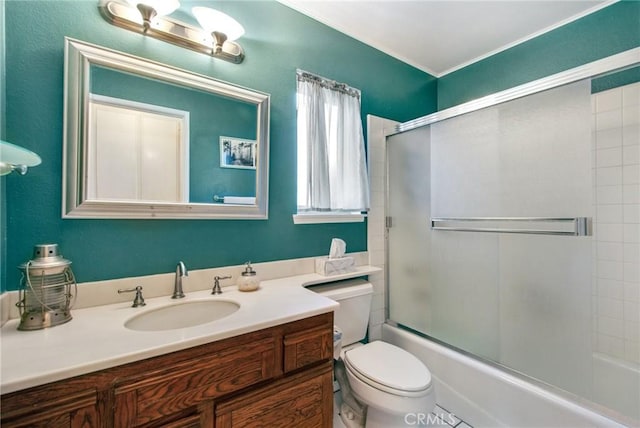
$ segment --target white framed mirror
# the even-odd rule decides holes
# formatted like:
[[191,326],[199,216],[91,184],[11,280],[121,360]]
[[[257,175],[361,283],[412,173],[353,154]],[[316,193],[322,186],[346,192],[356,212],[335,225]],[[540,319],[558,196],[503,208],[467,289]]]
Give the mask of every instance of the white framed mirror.
[[65,93],[63,152],[63,218],[244,219],[266,219],[268,215],[268,180],[270,95],[265,93],[66,37],[65,44]]

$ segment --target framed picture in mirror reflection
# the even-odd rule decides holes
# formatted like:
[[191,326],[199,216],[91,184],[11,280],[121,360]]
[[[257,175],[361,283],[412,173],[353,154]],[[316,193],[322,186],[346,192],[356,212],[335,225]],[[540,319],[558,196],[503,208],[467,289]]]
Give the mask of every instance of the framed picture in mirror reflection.
[[256,169],[256,164],[257,144],[255,140],[251,140],[224,136],[220,136],[220,166],[226,168]]

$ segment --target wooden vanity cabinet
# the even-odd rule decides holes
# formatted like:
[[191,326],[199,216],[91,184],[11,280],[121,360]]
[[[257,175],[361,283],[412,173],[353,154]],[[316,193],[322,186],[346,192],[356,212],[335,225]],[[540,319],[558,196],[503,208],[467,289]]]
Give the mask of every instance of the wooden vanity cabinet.
[[331,427],[333,414],[332,365],[332,346],[333,312],[301,320],[88,374],[1,396],[1,423],[2,427],[172,427],[275,427],[280,426]]
[[115,412],[114,425],[120,427],[144,426],[158,420],[170,419],[178,415],[203,412],[197,407],[202,403],[213,402],[214,399],[273,378],[278,374],[278,363],[276,359],[277,340],[269,334],[253,335],[238,338],[241,342],[227,348],[212,350],[202,357],[186,359],[181,361],[163,361],[153,369],[117,381],[114,388]]

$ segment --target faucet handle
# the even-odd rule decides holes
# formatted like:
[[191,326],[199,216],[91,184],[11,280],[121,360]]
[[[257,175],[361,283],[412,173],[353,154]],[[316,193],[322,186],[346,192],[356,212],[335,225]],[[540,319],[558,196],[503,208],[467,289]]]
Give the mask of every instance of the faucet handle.
[[142,292],[143,287],[141,286],[137,286],[137,287],[130,289],[118,289],[118,294],[132,292],[136,292],[135,298],[134,298],[133,302],[132,307],[145,306],[146,304],[143,297]]
[[222,292],[221,287],[219,282],[220,280],[229,279],[233,277],[229,275],[230,276],[222,276],[224,277],[219,276],[215,276],[214,279],[214,284],[213,289],[211,294],[222,294]]

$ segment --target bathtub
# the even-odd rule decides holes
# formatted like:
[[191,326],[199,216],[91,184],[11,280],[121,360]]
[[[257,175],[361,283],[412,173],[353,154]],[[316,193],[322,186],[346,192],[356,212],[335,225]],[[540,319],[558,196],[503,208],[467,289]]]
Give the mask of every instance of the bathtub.
[[[521,378],[400,328],[385,323],[382,328],[382,340],[398,346],[414,354],[430,368],[435,385],[438,404],[476,428],[485,427],[536,427],[543,428],[559,427],[568,428],[640,426],[640,421],[629,419],[622,424],[585,407],[540,385],[534,384]],[[627,381],[640,381],[640,376],[635,379],[627,377]],[[597,384],[598,369],[594,369]],[[601,359],[600,365],[610,363]],[[626,372],[623,376],[634,373]]]

